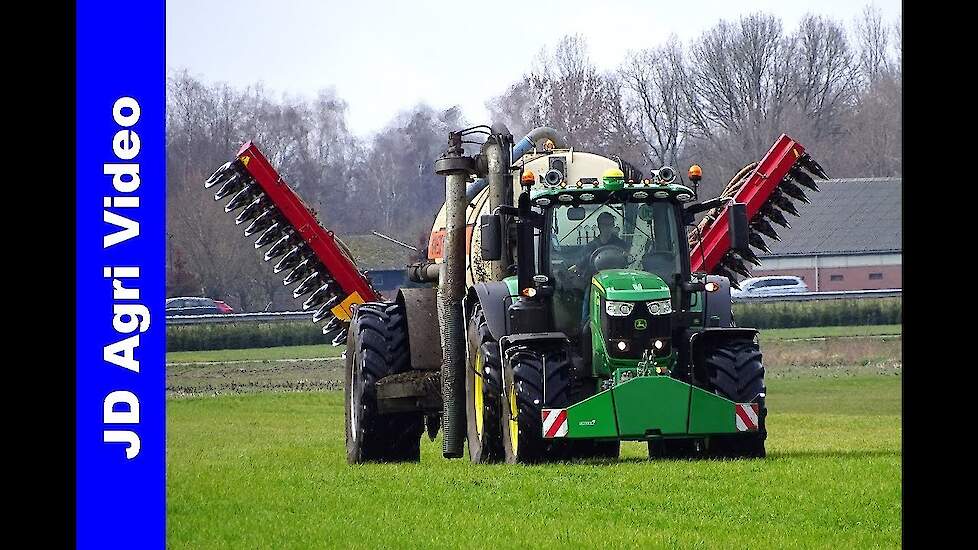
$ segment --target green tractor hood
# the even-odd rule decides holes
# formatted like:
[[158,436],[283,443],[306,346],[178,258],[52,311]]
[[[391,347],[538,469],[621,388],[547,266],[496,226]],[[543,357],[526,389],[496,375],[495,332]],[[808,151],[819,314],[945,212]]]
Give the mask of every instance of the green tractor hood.
[[612,269],[599,272],[593,277],[592,281],[603,293],[606,300],[621,301],[645,301],[666,299],[670,297],[670,290],[667,284],[658,276],[648,272],[626,269]]

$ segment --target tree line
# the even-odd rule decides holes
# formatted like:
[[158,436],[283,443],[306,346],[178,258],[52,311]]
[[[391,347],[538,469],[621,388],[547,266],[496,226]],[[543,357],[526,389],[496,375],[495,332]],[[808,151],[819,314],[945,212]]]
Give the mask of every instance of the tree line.
[[368,234],[373,229],[423,248],[435,213],[443,200],[443,179],[433,174],[432,163],[444,149],[448,132],[471,124],[503,122],[518,139],[533,127],[545,125],[560,129],[574,148],[619,156],[645,171],[668,164],[682,171],[692,162],[704,166],[703,197],[715,195],[742,166],[761,157],[783,131],[805,145],[832,177],[900,176],[902,160],[902,35],[900,25],[885,23],[877,10],[868,7],[851,26],[824,16],[808,15],[791,31],[774,15],[759,13],[719,23],[687,43],[673,37],[658,47],[630,52],[614,70],[602,70],[590,60],[584,36],[564,36],[553,48],[540,51],[528,72],[487,103],[490,121],[469,121],[459,107],[438,108],[422,103],[399,113],[385,128],[365,140],[353,135],[346,123],[347,103],[332,90],[323,90],[314,98],[274,94],[259,83],[245,88],[206,83],[183,70],[169,75],[167,94],[167,295],[202,295],[226,300],[240,310],[294,309],[291,297],[230,219],[203,188],[202,181],[235,153],[242,143],[252,138],[326,225],[339,234]]

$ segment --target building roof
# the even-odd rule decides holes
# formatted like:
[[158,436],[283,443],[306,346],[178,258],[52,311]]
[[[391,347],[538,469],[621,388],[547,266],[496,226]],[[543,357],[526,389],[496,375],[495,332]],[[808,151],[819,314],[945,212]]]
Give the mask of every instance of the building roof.
[[816,180],[821,191],[816,193],[804,188],[812,204],[793,200],[801,217],[784,214],[791,228],[785,228],[772,224],[781,238],[780,242],[763,236],[772,253],[757,254],[760,257],[835,254],[893,253],[902,251],[902,177]]

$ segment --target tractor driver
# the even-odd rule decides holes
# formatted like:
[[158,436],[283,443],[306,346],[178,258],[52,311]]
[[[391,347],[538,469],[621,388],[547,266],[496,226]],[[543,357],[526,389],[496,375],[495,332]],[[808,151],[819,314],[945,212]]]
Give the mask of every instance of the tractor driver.
[[[588,281],[593,275],[594,267],[591,263],[591,256],[595,251],[604,246],[619,246],[623,251],[627,251],[628,246],[626,242],[618,236],[619,229],[615,224],[615,217],[612,213],[605,211],[598,215],[597,220],[598,234],[595,239],[585,245],[582,250],[581,260],[577,264],[570,267],[569,271],[578,275],[584,281]],[[581,318],[586,321],[588,317],[588,300],[582,299]]]
[[610,245],[620,247],[624,250],[627,250],[627,245],[624,240],[618,236],[619,229],[615,224],[615,216],[609,212],[601,212],[597,218],[598,236],[584,247],[582,257],[585,262],[594,251],[601,247]]

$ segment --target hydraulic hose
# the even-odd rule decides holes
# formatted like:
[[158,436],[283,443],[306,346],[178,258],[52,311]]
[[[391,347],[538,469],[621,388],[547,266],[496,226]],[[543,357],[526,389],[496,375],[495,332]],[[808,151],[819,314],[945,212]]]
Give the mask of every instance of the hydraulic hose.
[[559,135],[557,130],[553,128],[541,126],[532,130],[515,145],[513,149],[511,162],[514,163],[521,158],[524,154],[532,149],[537,141],[547,138],[554,142],[555,147],[561,148],[565,147],[565,142]]

